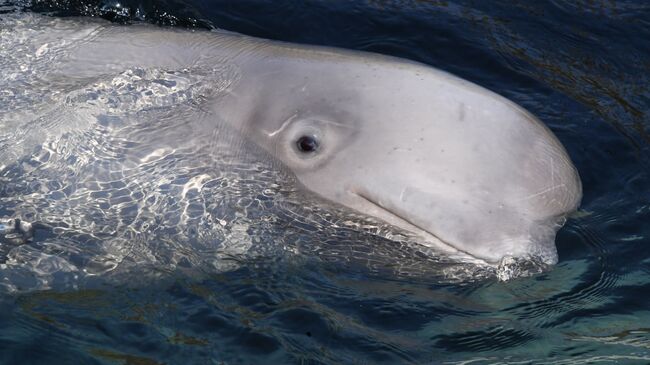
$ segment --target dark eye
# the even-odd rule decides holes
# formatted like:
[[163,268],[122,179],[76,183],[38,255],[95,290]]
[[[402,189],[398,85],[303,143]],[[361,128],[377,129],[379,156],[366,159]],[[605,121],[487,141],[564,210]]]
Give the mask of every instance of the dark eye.
[[307,153],[315,152],[319,148],[319,144],[317,139],[315,137],[311,136],[302,136],[296,141],[296,145],[299,151]]

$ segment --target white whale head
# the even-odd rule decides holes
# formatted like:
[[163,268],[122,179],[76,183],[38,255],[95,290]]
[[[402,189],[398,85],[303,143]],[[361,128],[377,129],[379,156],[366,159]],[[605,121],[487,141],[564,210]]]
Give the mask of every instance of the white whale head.
[[577,208],[582,194],[579,176],[561,143],[540,121],[520,107],[495,93],[441,71],[422,65],[393,58],[360,53],[280,46],[273,46],[268,57],[249,64],[240,88],[258,91],[239,101],[256,106],[245,117],[247,134],[287,165],[305,187],[328,199],[418,234],[423,242],[450,252],[461,252],[490,263],[496,263],[504,257],[535,256],[550,264],[557,262],[555,234],[564,222],[564,217]]
[[536,256],[551,264],[558,260],[554,239],[566,216],[577,208],[582,194],[580,179],[564,148],[548,128],[525,110],[499,95],[449,74],[418,63],[372,54],[316,47],[290,45],[231,34],[171,31],[150,27],[112,27],[93,42],[86,43],[67,62],[62,74],[80,77],[90,72],[101,73],[130,66],[189,67],[199,64],[229,64],[237,76],[236,82],[224,83],[224,90],[213,103],[213,116],[241,131],[288,166],[306,188],[332,201],[375,217],[419,235],[424,243],[447,251],[464,253],[490,263],[496,263],[506,257]]

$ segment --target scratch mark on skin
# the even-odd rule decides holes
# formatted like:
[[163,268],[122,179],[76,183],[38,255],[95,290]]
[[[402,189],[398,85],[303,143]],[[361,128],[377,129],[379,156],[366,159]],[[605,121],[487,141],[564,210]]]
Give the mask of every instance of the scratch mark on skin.
[[562,184],[554,185],[536,193],[530,195],[524,198],[516,200],[519,201],[529,200],[531,199],[549,192],[566,186],[563,182]]
[[550,160],[551,174],[551,183],[554,184],[555,184],[554,167],[554,160],[551,156]]
[[401,191],[400,194],[399,199],[400,201],[405,202],[404,197],[404,195],[407,189],[405,186]]
[[292,114],[279,128],[274,131],[270,132],[268,131],[264,131],[267,136],[269,137],[273,137],[284,130],[292,121],[298,117],[298,113],[297,112],[293,114]]

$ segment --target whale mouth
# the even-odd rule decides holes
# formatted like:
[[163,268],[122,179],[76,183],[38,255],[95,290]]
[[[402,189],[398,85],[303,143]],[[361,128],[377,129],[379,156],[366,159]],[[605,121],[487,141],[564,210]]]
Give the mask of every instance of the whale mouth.
[[[489,264],[487,261],[468,252],[455,246],[444,240],[434,233],[429,230],[424,228],[401,215],[382,204],[365,191],[358,189],[349,192],[355,196],[356,196],[388,216],[391,219],[383,219],[388,223],[411,232],[428,239],[429,243],[435,243],[438,247],[447,253],[456,254],[460,254],[467,257],[467,258],[482,264]],[[382,219],[382,217],[378,217],[377,218]]]

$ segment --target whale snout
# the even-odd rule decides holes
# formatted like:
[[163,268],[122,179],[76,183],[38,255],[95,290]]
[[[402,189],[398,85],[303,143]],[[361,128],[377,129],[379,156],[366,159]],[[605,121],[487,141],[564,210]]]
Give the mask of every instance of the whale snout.
[[[451,253],[461,253],[492,264],[497,263],[505,257],[525,257],[534,258],[546,264],[556,264],[557,254],[554,243],[555,233],[564,221],[560,218],[550,217],[543,219],[536,219],[503,203],[474,196],[466,192],[437,189],[431,192],[426,192],[412,186],[406,186],[392,193],[386,191],[358,189],[358,194],[365,200],[375,205],[385,212],[385,217],[393,216],[409,225],[401,228],[423,231],[423,244],[440,248]],[[399,221],[393,224],[400,225]]]

